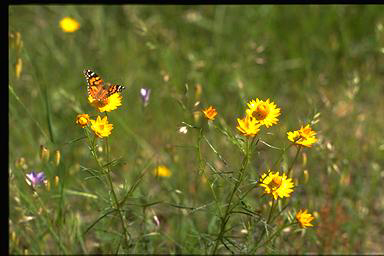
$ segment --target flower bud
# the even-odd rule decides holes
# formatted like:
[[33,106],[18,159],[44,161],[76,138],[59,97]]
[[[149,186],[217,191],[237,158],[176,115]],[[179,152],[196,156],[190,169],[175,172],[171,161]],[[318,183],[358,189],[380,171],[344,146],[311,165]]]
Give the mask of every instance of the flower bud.
[[302,158],[302,165],[305,167],[307,163],[307,154],[304,152],[303,151]]
[[60,177],[56,176],[54,178],[54,186],[57,187],[58,187],[59,182],[59,178]]
[[61,157],[61,155],[60,150],[56,150],[54,153],[54,162],[57,167],[60,163]]
[[309,174],[308,170],[304,170],[304,184],[306,184],[307,183],[309,178]]
[[22,71],[22,67],[23,63],[21,58],[18,58],[15,65],[15,71],[16,79],[19,79],[20,76]]
[[194,121],[197,122],[198,122],[201,116],[201,112],[200,111],[197,111],[193,112]]
[[15,46],[16,50],[20,51],[20,50],[22,47],[23,43],[21,39],[21,33],[19,32],[15,32],[14,37],[15,37],[14,41],[15,39],[14,43],[15,41]]
[[23,157],[21,157],[15,161],[15,163],[16,167],[24,170],[28,169],[28,164],[27,166],[26,159]]
[[195,86],[195,100],[198,101],[199,101],[202,93],[202,88],[201,84],[197,83]]
[[41,145],[40,148],[40,159],[43,161],[48,161],[49,157],[50,154],[49,149],[48,150],[45,146]]
[[50,181],[48,180],[44,180],[44,184],[48,192],[50,191],[50,186],[51,188]]

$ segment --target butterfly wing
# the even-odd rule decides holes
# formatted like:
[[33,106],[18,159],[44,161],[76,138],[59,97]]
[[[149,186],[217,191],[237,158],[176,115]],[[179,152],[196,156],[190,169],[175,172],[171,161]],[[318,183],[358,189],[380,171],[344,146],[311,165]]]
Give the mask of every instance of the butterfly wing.
[[94,98],[98,100],[99,96],[98,94],[104,89],[103,86],[104,83],[100,76],[98,75],[94,72],[88,69],[83,71],[87,81],[87,86],[88,94]]
[[93,98],[100,101],[104,101],[110,96],[115,93],[120,92],[125,88],[124,86],[113,84],[109,86],[109,87],[105,89],[104,86],[104,81],[94,72],[88,69],[83,71],[84,74],[87,80],[88,86],[88,94]]
[[108,87],[106,97],[108,97],[113,94],[119,92],[121,92],[124,88],[125,90],[125,87],[120,85],[114,84],[113,84]]

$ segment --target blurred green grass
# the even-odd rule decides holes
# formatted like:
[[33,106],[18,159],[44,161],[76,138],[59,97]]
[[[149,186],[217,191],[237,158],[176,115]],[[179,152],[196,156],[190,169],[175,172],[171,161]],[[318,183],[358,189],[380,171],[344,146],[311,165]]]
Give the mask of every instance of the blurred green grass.
[[[135,194],[136,203],[146,203],[161,200],[189,206],[210,197],[207,188],[196,192],[193,185],[203,186],[197,176],[197,163],[193,146],[197,136],[191,129],[187,135],[176,133],[182,122],[194,123],[193,112],[210,105],[216,106],[221,120],[235,131],[236,118],[241,117],[246,102],[257,97],[261,99],[271,98],[282,110],[279,124],[270,130],[273,135],[264,137],[268,143],[280,147],[287,145],[286,132],[309,122],[316,113],[321,112],[320,121],[314,128],[319,131],[320,145],[306,151],[308,159],[309,182],[298,188],[299,197],[293,197],[293,206],[305,206],[318,213],[317,228],[308,231],[304,238],[290,241],[289,236],[284,237],[279,248],[284,253],[329,253],[382,252],[384,196],[380,185],[383,180],[384,153],[383,52],[384,46],[383,7],[374,5],[282,6],[238,6],[234,5],[170,6],[130,5],[118,6],[76,5],[18,6],[9,7],[9,32],[20,32],[23,46],[19,53],[9,45],[9,85],[15,93],[9,92],[9,164],[14,173],[19,170],[13,164],[21,157],[27,159],[29,169],[41,169],[45,167],[37,158],[40,144],[62,151],[62,170],[67,176],[66,185],[68,189],[95,194],[99,194],[97,181],[84,179],[89,176],[80,166],[94,166],[86,145],[80,142],[65,144],[84,135],[73,121],[78,113],[97,113],[86,101],[86,83],[82,73],[83,68],[91,68],[106,80],[126,86],[122,107],[108,115],[115,125],[110,141],[112,157],[123,159],[114,172],[116,183],[124,175],[132,184],[146,166],[149,170],[157,164],[167,164],[174,173],[166,182],[146,175]],[[184,215],[183,211],[159,205],[155,208],[167,229],[163,232],[169,237],[153,238],[150,251],[160,253],[179,252],[202,253],[190,237],[191,233],[210,228],[205,211]],[[105,202],[79,196],[65,195],[65,210],[74,226],[83,229],[96,219]],[[209,137],[230,165],[224,168],[231,171],[239,162],[239,154],[233,154],[233,147],[224,141],[221,135],[210,131]],[[92,252],[87,241],[99,241],[102,252],[112,252],[117,245],[101,231],[86,238],[85,245],[75,244],[74,252]],[[280,153],[263,147],[259,154],[252,160],[255,173],[270,167]],[[63,33],[57,24],[65,16],[72,16],[82,25],[76,33]],[[24,186],[14,187],[10,180],[10,217],[16,224],[20,215],[13,199]],[[138,94],[141,87],[152,88],[150,104],[143,110]],[[57,248],[32,245],[33,238],[25,239],[25,247],[37,253],[44,248],[52,252],[58,252]],[[194,107],[194,86],[201,83],[203,90],[200,106]],[[20,79],[15,79],[15,65],[17,55],[24,61]],[[218,159],[208,146],[203,147],[205,158]],[[20,237],[27,228],[20,224],[13,228]],[[302,176],[303,166],[299,162],[294,170],[298,178]],[[17,174],[19,184],[23,182],[23,175]],[[132,214],[137,217],[142,213],[133,209]]]

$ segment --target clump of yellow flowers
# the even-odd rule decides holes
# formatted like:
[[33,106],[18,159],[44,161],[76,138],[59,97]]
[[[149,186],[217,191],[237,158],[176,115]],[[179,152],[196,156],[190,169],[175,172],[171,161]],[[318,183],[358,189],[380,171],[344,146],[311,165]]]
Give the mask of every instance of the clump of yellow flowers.
[[257,97],[256,100],[252,100],[247,104],[248,108],[246,111],[246,116],[242,119],[237,118],[238,125],[236,128],[239,130],[241,134],[245,136],[249,136],[254,137],[260,130],[260,126],[265,126],[266,128],[270,127],[278,122],[278,117],[281,113],[280,112],[280,108],[278,108],[274,102],[271,102],[269,98],[266,101],[260,100]]
[[[268,128],[278,123],[281,112],[280,108],[275,103],[269,99],[265,100],[256,99],[252,100],[247,103],[247,108],[245,112],[245,116],[241,119],[237,117],[237,129],[243,136],[250,137],[255,137],[259,133],[262,126]],[[280,174],[280,172],[268,170],[262,174],[258,184],[264,188],[264,193],[272,196],[273,200],[286,197],[289,198],[294,190],[294,185],[292,178],[288,177],[290,173],[290,169],[285,173]],[[293,144],[299,146],[310,147],[317,142],[316,133],[309,124],[304,127],[303,125],[299,130],[291,132],[287,132],[288,138]],[[314,219],[311,214],[307,213],[307,210],[302,209],[296,215],[296,219],[302,228],[313,226],[310,222]]]

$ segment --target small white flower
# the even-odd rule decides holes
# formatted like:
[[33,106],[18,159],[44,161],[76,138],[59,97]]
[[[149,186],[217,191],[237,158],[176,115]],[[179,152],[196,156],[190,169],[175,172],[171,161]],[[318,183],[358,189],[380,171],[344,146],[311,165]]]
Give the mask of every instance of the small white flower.
[[178,132],[184,134],[186,134],[188,131],[187,126],[183,126],[179,128]]

